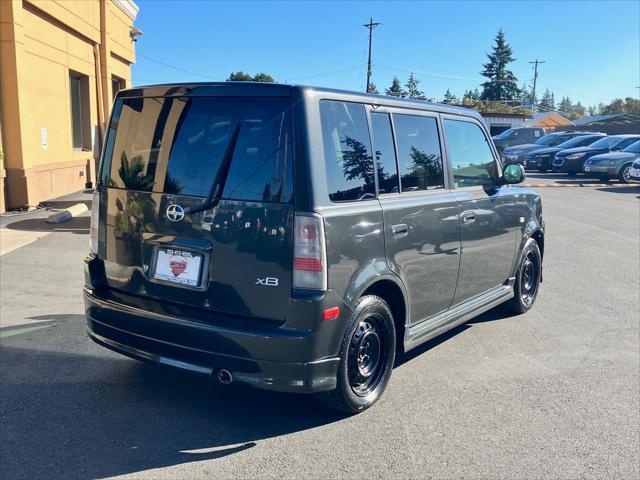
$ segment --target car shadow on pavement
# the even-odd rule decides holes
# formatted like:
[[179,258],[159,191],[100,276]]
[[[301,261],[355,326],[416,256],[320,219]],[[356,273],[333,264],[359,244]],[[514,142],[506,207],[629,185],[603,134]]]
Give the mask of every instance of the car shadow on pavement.
[[610,192],[635,195],[637,196],[640,192],[640,185],[635,186],[628,186],[625,188],[607,187],[605,186],[596,188],[599,191]]
[[46,223],[46,218],[30,218],[22,220],[17,220],[6,224],[5,228],[12,230],[47,232],[67,232],[86,235],[89,234],[90,226],[90,216],[83,216],[79,217],[74,217],[63,223],[59,224]]
[[84,315],[53,315],[33,319],[54,321],[51,327],[2,339],[0,353],[0,405],[1,409],[0,454],[4,478],[102,478],[199,461],[216,459],[258,446],[260,440],[313,428],[346,418],[342,415],[318,407],[309,396],[269,392],[234,385],[222,386],[208,379],[167,368],[151,366],[120,356],[93,344],[84,334]]

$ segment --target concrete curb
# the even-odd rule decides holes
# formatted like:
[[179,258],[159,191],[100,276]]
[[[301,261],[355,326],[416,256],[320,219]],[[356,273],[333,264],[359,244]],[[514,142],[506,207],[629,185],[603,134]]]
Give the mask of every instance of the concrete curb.
[[85,203],[79,203],[60,211],[55,213],[49,216],[46,221],[48,223],[53,223],[55,224],[64,222],[89,210]]

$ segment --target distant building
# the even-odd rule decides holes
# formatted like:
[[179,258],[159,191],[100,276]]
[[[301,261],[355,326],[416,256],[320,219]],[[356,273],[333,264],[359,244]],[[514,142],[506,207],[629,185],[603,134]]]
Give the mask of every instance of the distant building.
[[526,122],[532,118],[532,115],[524,114],[498,113],[484,112],[480,112],[483,118],[485,123],[489,129],[492,136],[497,135],[508,129],[524,126]]
[[621,134],[640,134],[640,113],[621,113],[623,114],[600,115],[578,119],[573,122],[577,130],[596,131],[606,133],[610,135]]
[[7,208],[35,205],[44,200],[90,186],[95,181],[96,169],[105,124],[108,119],[114,94],[117,90],[131,86],[130,65],[135,62],[134,40],[139,31],[132,28],[139,9],[133,0],[38,1],[32,0],[12,1],[0,0],[0,71],[2,81],[0,85],[0,139],[1,143],[0,168],[0,211]]

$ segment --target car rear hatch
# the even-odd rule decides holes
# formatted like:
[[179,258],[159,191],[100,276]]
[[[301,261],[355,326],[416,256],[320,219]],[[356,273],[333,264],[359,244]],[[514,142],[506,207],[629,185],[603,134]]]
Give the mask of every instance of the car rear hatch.
[[272,95],[195,95],[186,88],[184,95],[153,95],[143,89],[117,99],[105,145],[100,185],[101,222],[99,256],[104,260],[106,285],[117,292],[133,296],[149,310],[168,303],[205,309],[209,312],[282,322],[285,318],[291,292],[293,251],[292,237],[294,220],[292,169],[292,137],[289,90],[280,88]]

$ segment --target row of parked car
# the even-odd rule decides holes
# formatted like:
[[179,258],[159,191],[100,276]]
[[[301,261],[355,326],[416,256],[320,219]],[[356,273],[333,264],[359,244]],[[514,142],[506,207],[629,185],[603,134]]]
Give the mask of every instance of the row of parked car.
[[[536,170],[542,172],[566,173],[572,176],[582,173],[588,176],[605,180],[616,178],[622,182],[640,181],[640,134],[610,135],[594,132],[564,131],[551,133],[544,135],[538,133],[539,129],[523,127],[509,130],[493,138],[504,165],[516,163],[522,165],[527,170]],[[537,140],[529,143],[523,143],[509,146],[509,140],[516,142],[528,135],[520,131],[515,137],[513,133],[521,130],[530,130],[530,136],[538,136]]]

